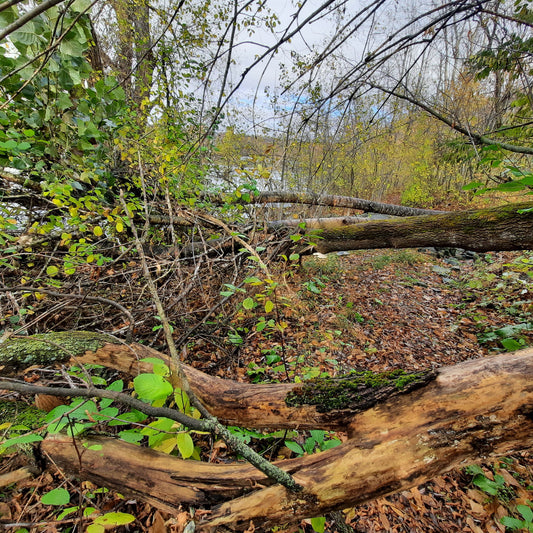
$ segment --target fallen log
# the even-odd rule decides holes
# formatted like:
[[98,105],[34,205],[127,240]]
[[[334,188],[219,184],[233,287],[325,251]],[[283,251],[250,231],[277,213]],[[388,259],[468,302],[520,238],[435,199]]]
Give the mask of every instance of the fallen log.
[[371,213],[376,213],[394,216],[413,216],[440,213],[444,211],[438,211],[383,203],[360,198],[335,195],[327,195],[307,192],[285,191],[263,191],[237,198],[230,196],[228,197],[220,195],[206,195],[206,199],[211,202],[217,204],[223,204],[229,201],[234,203],[245,204],[266,204],[270,203],[299,204],[353,209]]
[[[251,428],[306,429],[321,429],[344,431],[355,413],[388,396],[407,392],[433,378],[431,373],[412,374],[416,379],[407,384],[402,377],[403,386],[382,389],[374,388],[376,393],[369,396],[367,387],[364,404],[353,395],[362,396],[363,391],[359,384],[364,376],[355,374],[337,379],[319,379],[301,384],[295,383],[262,385],[245,383],[213,377],[185,364],[181,364],[192,390],[207,410],[223,423]],[[136,343],[126,344],[111,336],[89,332],[74,331],[54,333],[7,339],[0,347],[0,369],[3,375],[20,373],[23,368],[35,365],[45,366],[63,364],[75,365],[86,364],[98,364],[132,375],[152,371],[152,364],[142,360],[149,357],[161,359],[175,371],[175,366],[170,359],[154,349]],[[346,401],[339,403],[337,398],[342,394]]]
[[364,503],[378,497],[412,487],[451,469],[479,460],[533,447],[533,349],[479,359],[439,369],[436,378],[425,386],[407,394],[390,397],[368,410],[354,414],[346,428],[353,436],[342,445],[321,453],[276,464],[291,474],[304,490],[300,492],[292,492],[279,485],[271,485],[264,475],[247,465],[213,465],[182,460],[110,439],[89,439],[88,444],[100,444],[99,450],[81,446],[84,442],[58,436],[47,438],[41,445],[44,452],[67,472],[133,494],[167,510],[176,509],[179,504],[192,504],[210,507],[212,512],[196,527],[202,530],[212,530],[223,525],[239,530],[247,529],[251,520],[256,527],[264,528],[296,522],[301,519]]
[[372,221],[324,229],[320,234],[320,238],[313,249],[323,254],[336,251],[385,248],[442,247],[461,248],[479,252],[533,249],[533,202],[520,204],[513,204],[500,207],[409,217],[398,219]]

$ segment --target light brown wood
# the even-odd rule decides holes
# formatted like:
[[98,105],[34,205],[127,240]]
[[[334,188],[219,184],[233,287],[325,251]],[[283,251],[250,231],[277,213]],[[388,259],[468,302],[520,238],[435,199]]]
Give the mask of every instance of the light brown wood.
[[302,493],[291,493],[279,485],[270,486],[264,475],[247,465],[212,465],[180,460],[116,441],[100,440],[101,450],[83,449],[81,474],[77,452],[70,439],[63,437],[47,438],[42,444],[43,450],[67,472],[131,493],[165,509],[174,509],[180,504],[208,505],[214,510],[206,521],[196,526],[210,531],[221,525],[245,530],[252,519],[256,527],[264,528],[291,522],[359,504],[383,495],[414,486],[448,470],[485,458],[533,447],[533,348],[522,351],[479,359],[440,369],[436,379],[424,387],[409,394],[394,397],[367,411],[354,415],[348,425],[352,438],[337,448],[311,456],[282,462],[277,465],[291,472],[304,489]]
[[[189,381],[191,388],[211,414],[227,425],[238,425],[250,428],[309,429],[325,429],[341,431],[345,430],[353,414],[350,410],[320,413],[315,406],[309,405],[298,407],[289,407],[285,402],[286,395],[296,388],[298,384],[270,384],[266,385],[245,383],[213,377],[187,365],[181,365]],[[75,358],[76,364],[99,364],[135,375],[141,372],[150,372],[153,365],[140,361],[144,358],[151,357],[161,358],[172,368],[172,362],[159,352],[148,347],[134,343],[130,345],[122,344],[107,344],[95,352],[87,352]]]
[[30,469],[26,468],[19,468],[19,469],[0,475],[0,488],[2,488],[12,484],[17,483],[24,480],[32,477],[33,475]]

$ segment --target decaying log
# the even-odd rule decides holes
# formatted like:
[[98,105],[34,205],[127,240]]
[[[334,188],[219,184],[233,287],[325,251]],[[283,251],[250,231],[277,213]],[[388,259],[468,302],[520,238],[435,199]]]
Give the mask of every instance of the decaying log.
[[[182,368],[187,376],[191,388],[198,398],[211,414],[227,425],[236,425],[251,428],[306,429],[322,429],[345,431],[354,414],[362,409],[366,409],[387,396],[409,392],[412,388],[423,385],[434,376],[430,373],[413,374],[414,379],[408,383],[400,376],[401,385],[382,388],[374,386],[364,389],[364,379],[356,374],[335,380],[319,379],[301,384],[251,384],[216,378],[183,363]],[[133,375],[144,372],[151,372],[152,365],[141,360],[150,357],[160,358],[173,368],[173,363],[158,351],[136,343],[125,344],[110,336],[88,332],[60,332],[26,337],[12,338],[0,345],[0,369],[4,375],[16,372],[29,365],[78,364],[99,364]],[[342,403],[338,401],[341,394],[347,400]],[[328,396],[335,396],[335,402]]]
[[[360,504],[378,497],[414,486],[456,467],[493,456],[533,448],[533,348],[522,351],[479,359],[439,369],[435,380],[408,394],[394,396],[368,410],[355,414],[347,425],[352,437],[342,445],[319,454],[282,462],[277,465],[294,475],[295,480],[304,487],[303,492],[292,493],[279,485],[270,485],[263,475],[246,465],[212,465],[180,460],[153,451],[100,438],[101,449],[91,449],[64,437],[46,438],[41,448],[67,472],[131,493],[163,508],[174,509],[180,504],[209,505],[213,512],[196,526],[206,531],[224,525],[240,530],[247,528],[251,520],[257,528],[294,522],[304,518]],[[83,448],[81,470],[78,451]]]
[[326,253],[334,251],[384,248],[443,247],[462,248],[478,252],[533,249],[533,202],[499,207],[439,214],[408,217],[398,219],[373,221],[325,229],[320,234],[320,239],[314,248],[317,252]]

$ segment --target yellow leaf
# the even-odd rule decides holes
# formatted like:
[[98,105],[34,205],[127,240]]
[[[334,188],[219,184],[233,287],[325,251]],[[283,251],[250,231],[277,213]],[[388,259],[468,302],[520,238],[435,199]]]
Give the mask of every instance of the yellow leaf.
[[103,233],[103,229],[99,226],[95,226],[93,229],[93,232],[95,236],[100,237]]
[[118,220],[116,224],[116,231],[119,232],[119,233],[124,231],[124,227],[122,221]]
[[176,445],[177,444],[175,436],[169,436],[171,437],[167,438],[159,443],[155,446],[152,448],[154,449],[161,452],[169,454],[172,452]]

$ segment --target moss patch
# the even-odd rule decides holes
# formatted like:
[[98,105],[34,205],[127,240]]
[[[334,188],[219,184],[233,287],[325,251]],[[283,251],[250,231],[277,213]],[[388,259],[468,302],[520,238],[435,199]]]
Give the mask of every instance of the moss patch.
[[102,334],[78,331],[37,334],[26,338],[10,338],[0,345],[0,365],[4,365],[8,370],[18,370],[33,365],[47,366],[68,361],[71,357],[83,354],[87,351],[96,351],[107,343],[113,342],[112,338]]
[[407,373],[403,370],[396,370],[377,374],[371,371],[353,372],[347,375],[334,378],[317,378],[306,382],[291,391],[285,399],[286,405],[295,407],[306,405],[315,405],[318,412],[329,412],[335,410],[350,410],[356,412],[364,411],[393,396],[411,391],[425,385],[436,377],[437,373],[433,371],[426,371],[414,373]]
[[33,406],[17,401],[0,400],[0,424],[8,422],[14,426],[21,425],[31,428],[37,428],[43,425],[47,414]]

